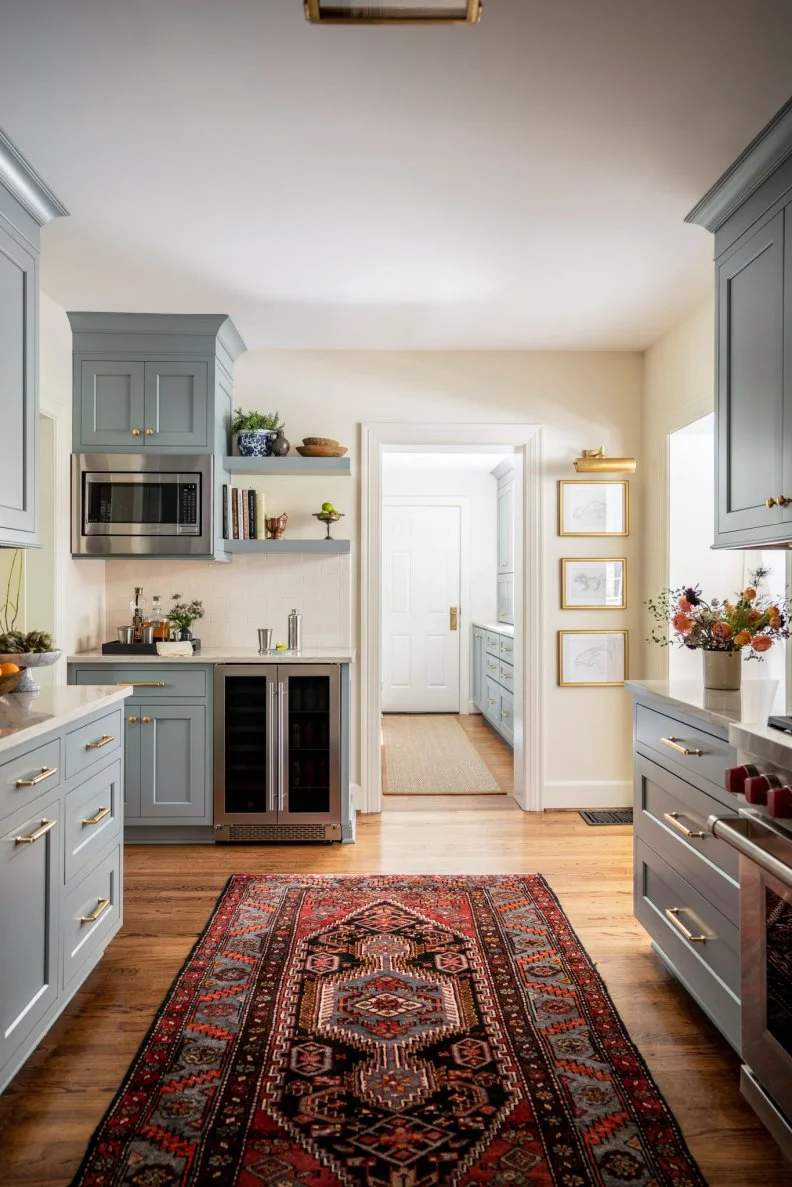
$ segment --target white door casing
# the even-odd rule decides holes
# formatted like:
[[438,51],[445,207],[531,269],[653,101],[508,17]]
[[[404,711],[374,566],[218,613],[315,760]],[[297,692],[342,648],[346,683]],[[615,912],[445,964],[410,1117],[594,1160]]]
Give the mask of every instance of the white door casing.
[[459,609],[461,598],[461,572],[462,514],[460,506],[438,505],[417,498],[415,502],[383,500],[383,647],[382,712],[433,712],[456,713],[460,711],[460,622],[452,629],[450,607]]

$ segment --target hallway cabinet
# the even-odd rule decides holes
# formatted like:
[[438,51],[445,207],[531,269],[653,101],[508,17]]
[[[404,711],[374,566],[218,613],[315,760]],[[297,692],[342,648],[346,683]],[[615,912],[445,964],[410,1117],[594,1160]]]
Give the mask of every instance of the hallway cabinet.
[[3,463],[0,469],[0,546],[25,547],[37,545],[36,475],[39,404],[38,381],[39,319],[39,254],[40,228],[56,216],[67,215],[67,211],[0,130],[0,418],[3,428]]
[[483,624],[473,623],[472,628],[471,651],[473,659],[473,699],[476,706],[488,722],[511,746],[514,742],[514,641],[513,632],[503,632]]
[[510,458],[497,466],[493,472],[497,480],[497,557],[498,561],[497,580],[497,617],[499,622],[513,625],[514,621],[515,526],[515,486],[513,465]]

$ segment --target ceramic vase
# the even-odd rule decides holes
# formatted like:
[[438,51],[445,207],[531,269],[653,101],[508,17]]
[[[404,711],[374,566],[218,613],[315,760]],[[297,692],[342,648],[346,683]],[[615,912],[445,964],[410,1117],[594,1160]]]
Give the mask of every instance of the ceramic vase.
[[741,686],[742,660],[740,652],[702,650],[703,662],[703,686],[708,689],[737,691]]
[[285,438],[283,430],[278,430],[274,436],[270,443],[270,451],[272,456],[283,457],[288,455],[290,447],[290,442]]
[[270,430],[244,430],[236,433],[237,448],[240,456],[249,457],[266,457],[271,456],[271,444],[275,434]]

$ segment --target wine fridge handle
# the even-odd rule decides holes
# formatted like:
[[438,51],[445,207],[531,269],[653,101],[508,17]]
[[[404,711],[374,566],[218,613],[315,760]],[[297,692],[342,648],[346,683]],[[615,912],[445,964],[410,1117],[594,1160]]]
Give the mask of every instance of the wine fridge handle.
[[268,680],[267,732],[267,768],[266,773],[267,785],[267,803],[269,812],[274,813],[276,809],[276,750],[278,730],[278,724],[276,718],[276,685],[274,680]]
[[286,732],[288,720],[287,705],[287,694],[285,682],[279,680],[278,685],[278,809],[280,814],[285,810],[286,792],[286,765],[285,761],[286,739]]

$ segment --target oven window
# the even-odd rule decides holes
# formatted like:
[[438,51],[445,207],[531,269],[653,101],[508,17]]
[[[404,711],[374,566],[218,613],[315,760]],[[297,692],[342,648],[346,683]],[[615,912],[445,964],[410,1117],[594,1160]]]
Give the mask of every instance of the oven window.
[[197,524],[198,516],[197,483],[181,482],[176,474],[145,482],[120,480],[114,477],[105,479],[86,477],[85,506],[85,525],[111,525],[118,529],[117,534],[132,533],[147,527],[174,527]]
[[767,1030],[786,1051],[792,1054],[792,903],[777,895],[769,887],[765,887],[766,931]]

